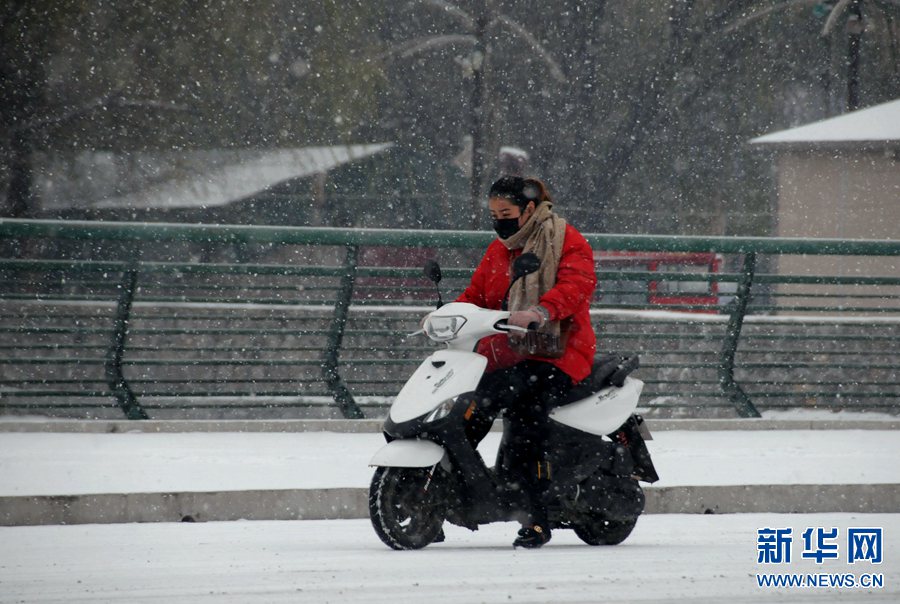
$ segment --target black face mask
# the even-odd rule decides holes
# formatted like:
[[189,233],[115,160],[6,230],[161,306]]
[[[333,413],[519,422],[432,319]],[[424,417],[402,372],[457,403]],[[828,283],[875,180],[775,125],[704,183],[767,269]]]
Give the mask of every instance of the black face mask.
[[519,221],[519,217],[514,218],[496,219],[493,220],[493,228],[501,239],[506,239],[510,237],[520,230]]

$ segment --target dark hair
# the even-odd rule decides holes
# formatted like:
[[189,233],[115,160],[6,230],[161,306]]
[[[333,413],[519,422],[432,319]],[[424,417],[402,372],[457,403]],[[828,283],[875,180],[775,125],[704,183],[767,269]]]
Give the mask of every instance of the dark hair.
[[489,191],[489,198],[498,197],[508,199],[523,210],[529,202],[534,202],[536,206],[545,201],[552,202],[546,187],[543,182],[535,178],[525,178],[518,176],[505,175],[494,182]]

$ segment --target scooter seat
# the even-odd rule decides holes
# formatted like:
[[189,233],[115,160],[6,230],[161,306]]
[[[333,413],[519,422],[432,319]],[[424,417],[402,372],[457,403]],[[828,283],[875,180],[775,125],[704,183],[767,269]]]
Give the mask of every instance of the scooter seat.
[[566,402],[573,402],[584,398],[604,388],[611,386],[621,387],[624,383],[626,377],[639,367],[639,355],[626,353],[624,354],[604,354],[596,356],[591,374],[573,387]]

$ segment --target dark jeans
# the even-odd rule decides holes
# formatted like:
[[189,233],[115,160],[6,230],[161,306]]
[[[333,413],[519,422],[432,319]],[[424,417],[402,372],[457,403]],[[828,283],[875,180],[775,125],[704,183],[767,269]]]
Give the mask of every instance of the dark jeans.
[[512,367],[484,375],[477,389],[478,409],[467,426],[467,434],[474,447],[484,438],[498,414],[503,411],[510,425],[505,457],[498,461],[497,474],[506,481],[519,484],[526,492],[531,505],[531,513],[528,522],[546,525],[546,512],[541,502],[541,496],[552,474],[544,462],[550,410],[562,403],[573,386],[571,378],[561,370],[546,362],[527,360]]

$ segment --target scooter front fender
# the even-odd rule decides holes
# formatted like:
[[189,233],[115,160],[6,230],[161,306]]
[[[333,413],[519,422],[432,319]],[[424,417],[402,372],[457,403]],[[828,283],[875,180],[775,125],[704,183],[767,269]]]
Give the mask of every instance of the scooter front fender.
[[399,439],[389,443],[376,452],[369,464],[371,466],[394,467],[428,467],[433,466],[442,460],[446,453],[445,449],[439,445],[431,441],[416,439]]

